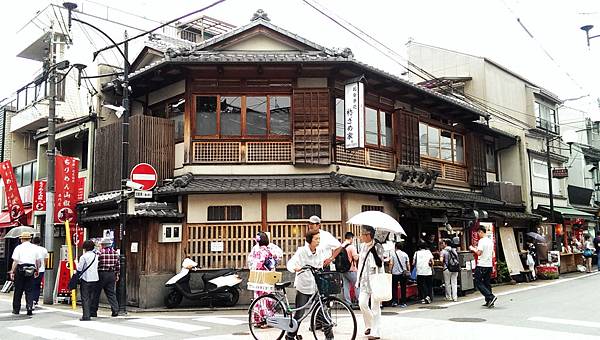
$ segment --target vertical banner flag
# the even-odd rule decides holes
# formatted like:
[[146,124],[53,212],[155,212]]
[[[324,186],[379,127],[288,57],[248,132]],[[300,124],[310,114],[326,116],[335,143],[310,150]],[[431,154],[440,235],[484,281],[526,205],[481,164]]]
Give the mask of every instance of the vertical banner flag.
[[33,210],[36,211],[46,211],[46,192],[47,182],[45,181],[41,181],[35,180],[33,186],[34,186],[33,199]]
[[346,149],[359,148],[364,148],[364,84],[359,80],[345,84],[344,115],[345,147]]
[[85,186],[85,177],[82,177],[77,179],[77,196],[76,198],[78,203],[84,200]]
[[57,155],[55,161],[55,197],[54,218],[59,224],[68,221],[73,223],[76,220],[75,211],[77,195],[77,183],[79,171],[79,159],[71,157]]
[[18,220],[24,213],[24,209],[23,205],[18,188],[18,186],[13,169],[11,162],[8,160],[0,163],[0,175],[3,180],[7,201],[7,206],[10,213],[10,218],[11,222]]

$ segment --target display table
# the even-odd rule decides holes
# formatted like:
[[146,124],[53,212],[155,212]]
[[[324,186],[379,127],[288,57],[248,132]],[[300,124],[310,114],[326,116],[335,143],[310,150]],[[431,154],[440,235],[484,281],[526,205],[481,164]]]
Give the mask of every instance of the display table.
[[584,265],[584,261],[582,253],[560,253],[560,273],[568,273],[577,271],[577,265]]

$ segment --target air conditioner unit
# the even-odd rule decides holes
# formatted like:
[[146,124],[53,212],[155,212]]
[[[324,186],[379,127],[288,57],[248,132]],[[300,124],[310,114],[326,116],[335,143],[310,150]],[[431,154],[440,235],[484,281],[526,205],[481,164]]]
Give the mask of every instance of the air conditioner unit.
[[172,243],[181,242],[182,238],[181,239],[182,231],[182,224],[161,224],[159,231],[158,239],[158,243]]

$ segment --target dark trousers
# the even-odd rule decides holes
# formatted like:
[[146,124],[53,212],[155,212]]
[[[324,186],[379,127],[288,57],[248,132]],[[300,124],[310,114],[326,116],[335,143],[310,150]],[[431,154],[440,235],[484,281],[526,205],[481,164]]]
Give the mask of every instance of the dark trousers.
[[36,304],[39,302],[39,298],[41,289],[41,285],[43,280],[44,274],[44,272],[40,272],[38,277],[33,279],[33,300]]
[[80,291],[82,304],[83,314],[82,318],[87,320],[91,317],[96,287],[98,283],[97,281],[92,282],[88,282],[82,279],[80,285]]
[[33,276],[25,276],[21,264],[17,268],[15,275],[14,289],[13,302],[13,313],[19,313],[21,308],[21,302],[23,293],[25,293],[26,303],[26,308],[28,311],[33,309]]
[[424,299],[428,296],[432,301],[433,299],[433,276],[431,275],[417,275],[417,282],[419,293],[420,299]]
[[474,274],[474,284],[475,286],[485,298],[486,303],[490,302],[494,297],[492,292],[492,288],[490,283],[490,279],[492,271],[492,267],[482,267],[476,266]]
[[[407,280],[406,276],[405,276],[401,274],[399,275],[392,275],[392,297],[393,295],[392,301],[397,303],[404,304],[406,303],[406,296]],[[401,298],[399,302],[398,300],[398,283],[400,283]]]
[[116,276],[115,272],[109,271],[99,271],[99,280],[94,293],[94,300],[92,306],[91,315],[97,315],[97,311],[99,306],[99,302],[100,296],[103,290],[111,307],[112,314],[118,314],[119,307],[116,296]]

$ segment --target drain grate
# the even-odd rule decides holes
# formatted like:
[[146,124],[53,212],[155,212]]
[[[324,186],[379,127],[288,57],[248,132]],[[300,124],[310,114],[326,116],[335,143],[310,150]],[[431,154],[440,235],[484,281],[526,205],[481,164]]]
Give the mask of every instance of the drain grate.
[[381,312],[382,315],[398,315],[398,313],[396,312]]
[[246,335],[250,335],[250,333],[248,332],[234,332],[236,333],[232,333],[232,335],[237,336]]
[[455,322],[471,322],[469,323],[485,322],[486,320],[487,319],[480,318],[451,318],[448,320]]
[[430,306],[420,306],[419,309],[424,309],[435,310],[439,310],[446,309],[449,307],[441,306],[437,306],[434,305]]

